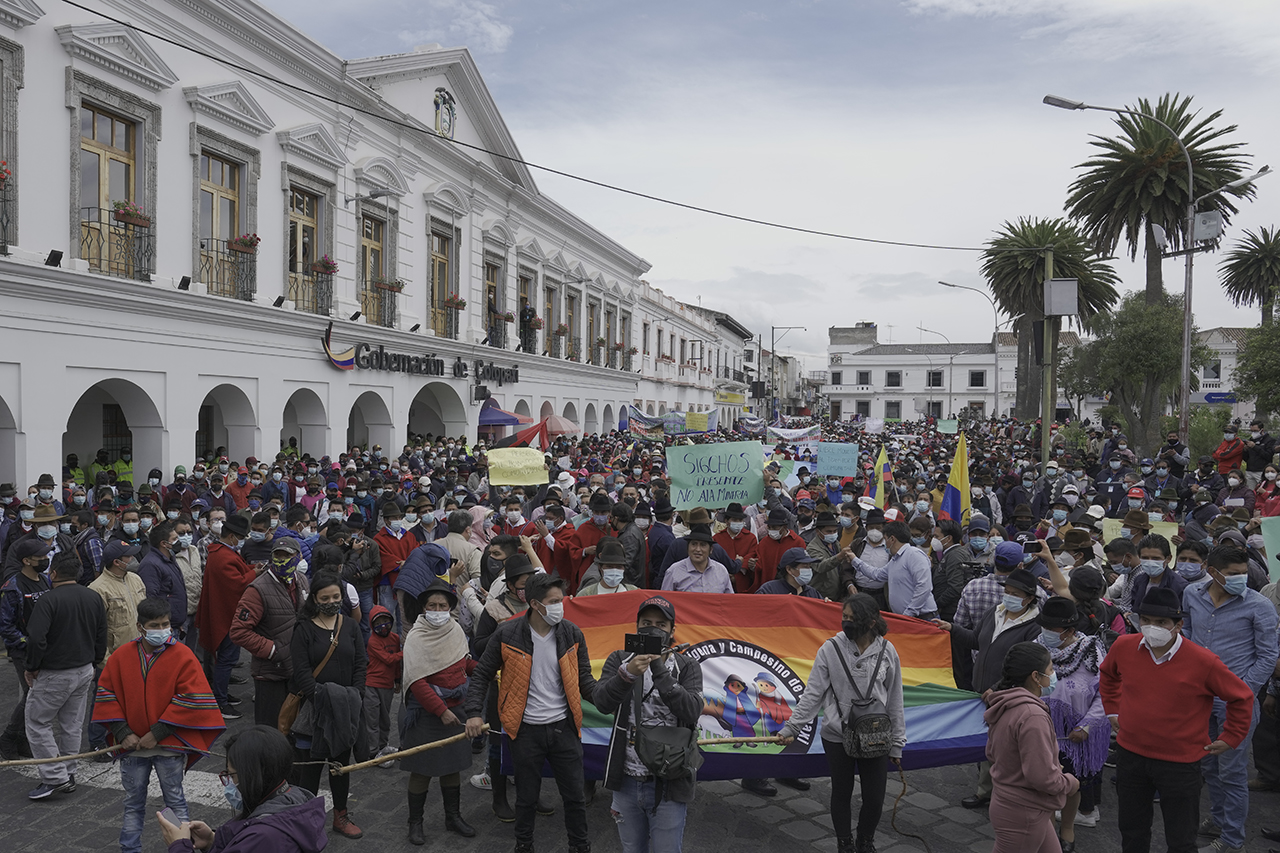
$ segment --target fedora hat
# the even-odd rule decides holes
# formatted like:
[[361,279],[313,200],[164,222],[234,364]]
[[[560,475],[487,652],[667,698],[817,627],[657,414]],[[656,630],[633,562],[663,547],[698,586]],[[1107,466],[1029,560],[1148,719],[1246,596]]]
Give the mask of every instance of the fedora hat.
[[1148,514],[1145,510],[1137,509],[1132,509],[1127,512],[1122,521],[1122,527],[1131,528],[1137,530],[1150,531],[1151,525]]
[[1077,624],[1078,612],[1074,601],[1066,597],[1054,596],[1046,600],[1042,606],[1039,614],[1036,618],[1036,622],[1044,627],[1055,628],[1071,628]]
[[607,537],[600,541],[595,560],[598,563],[608,565],[625,565],[627,561],[622,543],[616,537]]
[[1083,529],[1074,528],[1066,532],[1063,541],[1063,548],[1067,551],[1073,551],[1088,550],[1092,548],[1092,539],[1087,530]]
[[40,526],[41,524],[56,523],[67,517],[58,514],[56,509],[51,505],[40,505],[35,508],[32,523],[33,526]]

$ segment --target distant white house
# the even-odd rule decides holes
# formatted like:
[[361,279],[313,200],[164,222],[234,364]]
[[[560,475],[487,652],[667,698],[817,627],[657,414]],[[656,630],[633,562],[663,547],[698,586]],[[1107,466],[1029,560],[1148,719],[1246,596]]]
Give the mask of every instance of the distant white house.
[[1249,328],[1217,327],[1198,332],[1198,340],[1210,348],[1215,354],[1201,370],[1199,391],[1192,394],[1192,404],[1230,405],[1234,417],[1244,418],[1253,416],[1254,408],[1251,401],[1239,402],[1235,397],[1233,379],[1238,360],[1238,354]]

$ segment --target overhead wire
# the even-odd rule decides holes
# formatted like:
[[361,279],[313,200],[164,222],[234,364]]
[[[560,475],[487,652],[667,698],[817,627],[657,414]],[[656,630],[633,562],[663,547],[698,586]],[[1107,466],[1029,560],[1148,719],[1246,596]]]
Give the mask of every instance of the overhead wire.
[[[859,236],[766,220],[693,204],[609,183],[530,161],[470,143],[433,133],[418,125],[323,94],[190,45],[71,0],[61,0],[66,4],[170,45],[203,57],[245,74],[260,78],[271,83],[413,132],[420,133],[434,139],[485,154],[489,156],[592,186],[682,209],[735,221],[809,235],[869,244],[933,250],[977,252],[987,251],[989,247],[942,245]],[[1043,251],[1039,247],[1005,251]]]

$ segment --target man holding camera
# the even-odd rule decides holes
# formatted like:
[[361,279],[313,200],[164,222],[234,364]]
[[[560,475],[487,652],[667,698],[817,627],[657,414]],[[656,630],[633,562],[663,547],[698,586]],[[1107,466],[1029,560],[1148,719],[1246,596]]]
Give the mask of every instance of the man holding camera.
[[[674,606],[663,596],[653,596],[642,602],[637,615],[637,635],[628,635],[627,650],[613,651],[605,662],[595,693],[595,704],[602,713],[616,715],[605,770],[605,787],[614,792],[611,809],[618,826],[623,853],[678,853],[681,847],[688,803],[693,799],[696,780],[696,725],[703,708],[702,673],[698,662],[674,650],[671,642],[676,620]],[[688,730],[694,761],[665,767],[644,763],[637,743],[649,732],[662,736],[672,729]],[[639,644],[644,652],[630,651]]]

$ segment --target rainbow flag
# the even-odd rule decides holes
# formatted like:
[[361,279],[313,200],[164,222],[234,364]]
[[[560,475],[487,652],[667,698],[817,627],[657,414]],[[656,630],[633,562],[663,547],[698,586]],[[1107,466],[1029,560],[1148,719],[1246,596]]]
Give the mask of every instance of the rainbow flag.
[[[818,647],[841,629],[840,604],[792,596],[711,594],[666,592],[676,611],[675,641],[694,644],[687,654],[701,662],[704,686],[704,713],[699,722],[699,738],[741,736],[747,727],[757,737],[775,734],[802,696]],[[907,743],[902,764],[909,769],[983,761],[986,738],[982,702],[975,694],[956,689],[952,678],[949,635],[926,622],[886,613],[890,639],[902,662]],[[704,746],[705,761],[698,775],[702,780],[781,777],[821,777],[829,774],[820,734],[821,716],[790,745]],[[596,678],[610,653],[623,647],[625,634],[634,632],[636,610],[654,591],[642,590],[566,600],[566,618],[583,629]],[[613,719],[584,702],[584,756],[587,778],[602,779]],[[723,711],[727,681],[731,675],[742,681],[754,712],[727,723]],[[772,715],[758,713],[763,705],[771,708]]]
[[957,521],[963,526],[967,526],[970,519],[971,509],[969,467],[965,435],[961,432],[947,480],[947,484],[941,503],[939,518]]
[[887,495],[892,493],[894,480],[891,465],[887,457],[884,444],[882,443],[872,476],[868,477],[868,482],[866,495],[873,498],[876,507],[883,510],[887,504]]

